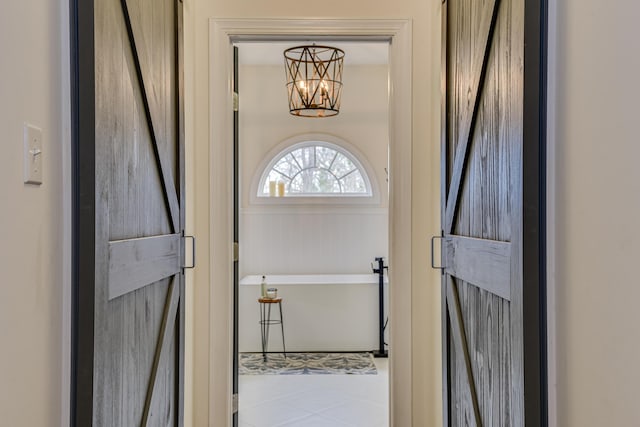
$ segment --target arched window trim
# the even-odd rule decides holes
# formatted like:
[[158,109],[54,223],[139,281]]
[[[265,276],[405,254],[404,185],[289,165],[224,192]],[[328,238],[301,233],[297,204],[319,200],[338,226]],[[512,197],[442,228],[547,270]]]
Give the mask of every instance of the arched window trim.
[[[314,133],[299,135],[285,140],[267,154],[254,175],[248,200],[252,204],[325,204],[376,205],[380,203],[380,194],[377,182],[377,176],[365,157],[357,148],[340,138],[329,134]],[[272,169],[279,160],[287,154],[305,146],[313,146],[315,145],[328,147],[346,156],[356,167],[363,178],[367,189],[367,193],[323,193],[287,195],[287,197],[271,197],[263,192],[265,182]]]

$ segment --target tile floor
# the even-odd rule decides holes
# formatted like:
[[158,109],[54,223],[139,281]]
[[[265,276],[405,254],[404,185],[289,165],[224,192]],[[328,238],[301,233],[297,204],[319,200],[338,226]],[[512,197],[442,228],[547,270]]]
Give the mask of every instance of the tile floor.
[[378,375],[241,375],[239,385],[239,427],[388,427],[388,359],[375,359]]

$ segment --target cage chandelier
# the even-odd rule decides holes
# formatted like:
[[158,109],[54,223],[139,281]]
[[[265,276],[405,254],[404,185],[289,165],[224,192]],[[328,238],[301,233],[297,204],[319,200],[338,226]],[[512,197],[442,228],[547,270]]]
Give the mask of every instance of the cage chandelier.
[[344,51],[337,48],[325,46],[318,46],[314,44],[294,47],[285,50],[284,53],[290,114],[298,116],[309,117],[325,117],[334,116],[339,113],[342,88],[342,75],[344,55]]

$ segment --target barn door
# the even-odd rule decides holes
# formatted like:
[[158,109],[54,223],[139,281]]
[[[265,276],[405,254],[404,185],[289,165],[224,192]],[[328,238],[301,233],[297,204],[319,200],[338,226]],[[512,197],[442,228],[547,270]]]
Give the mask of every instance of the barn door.
[[76,217],[77,278],[76,282],[74,423],[79,426],[180,426],[183,420],[184,314],[184,198],[182,88],[182,4],[177,0],[94,0],[72,3],[76,9],[77,103],[74,107],[77,133],[76,199],[78,203]]
[[543,349],[544,327],[541,314],[542,267],[540,245],[543,224],[541,220],[541,165],[540,112],[541,82],[539,58],[533,59],[534,41],[525,49],[525,38],[540,41],[540,14],[532,14],[534,0],[447,0],[444,5],[443,92],[442,182],[443,338],[443,373],[446,426],[507,426],[544,425]]

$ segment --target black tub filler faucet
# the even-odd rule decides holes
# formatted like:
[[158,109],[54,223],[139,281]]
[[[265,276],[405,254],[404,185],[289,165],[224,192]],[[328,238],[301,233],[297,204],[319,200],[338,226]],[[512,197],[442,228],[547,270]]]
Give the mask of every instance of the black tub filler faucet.
[[384,319],[384,270],[389,268],[385,266],[383,257],[376,257],[375,260],[377,267],[372,263],[372,269],[374,274],[378,274],[379,294],[379,349],[373,352],[374,357],[387,357],[389,352],[385,349],[384,334],[386,326]]

